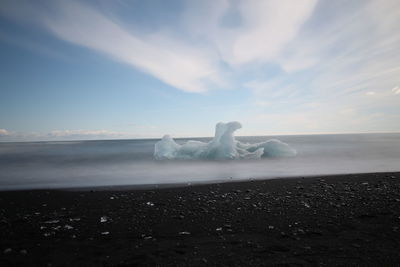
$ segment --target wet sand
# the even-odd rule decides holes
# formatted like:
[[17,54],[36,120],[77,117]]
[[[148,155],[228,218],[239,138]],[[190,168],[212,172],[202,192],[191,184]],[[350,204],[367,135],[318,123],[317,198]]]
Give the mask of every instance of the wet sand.
[[0,266],[213,266],[400,266],[400,173],[381,173],[377,174],[360,174],[322,177],[263,180],[156,189],[110,188],[106,190],[95,189],[87,191],[40,190],[0,192]]

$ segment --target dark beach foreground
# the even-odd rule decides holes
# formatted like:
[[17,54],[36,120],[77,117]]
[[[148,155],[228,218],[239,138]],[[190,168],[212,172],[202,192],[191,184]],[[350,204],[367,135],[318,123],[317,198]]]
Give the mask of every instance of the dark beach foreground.
[[138,189],[124,188],[104,190],[75,191],[45,190],[0,192],[0,266],[196,266],[200,265],[241,266],[400,266],[400,173],[381,173],[377,174],[367,174],[241,182],[158,189]]

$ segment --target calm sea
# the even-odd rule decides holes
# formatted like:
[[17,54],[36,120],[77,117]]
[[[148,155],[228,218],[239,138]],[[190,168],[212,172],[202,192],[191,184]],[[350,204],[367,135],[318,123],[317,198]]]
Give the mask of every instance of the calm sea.
[[[335,174],[400,171],[400,134],[351,134],[347,135],[310,135],[288,136],[274,136],[297,150],[298,154],[295,158],[265,158],[258,160],[214,161],[154,161],[153,156],[154,145],[157,140],[127,140],[47,142],[0,143],[0,190],[38,188],[61,188],[91,186],[124,185],[178,183],[188,183],[250,179]],[[272,137],[236,137],[239,141],[252,143],[264,141]],[[188,139],[177,139],[177,143],[183,143]],[[207,141],[211,140],[206,138],[194,140]]]

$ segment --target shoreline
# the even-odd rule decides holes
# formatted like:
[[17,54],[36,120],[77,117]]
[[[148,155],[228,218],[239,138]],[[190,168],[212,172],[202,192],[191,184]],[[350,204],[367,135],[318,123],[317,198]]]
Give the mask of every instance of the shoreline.
[[281,178],[262,180],[229,181],[213,183],[185,185],[178,187],[140,188],[127,186],[75,189],[47,189],[0,191],[0,266],[7,266],[149,266],[225,265],[240,266],[303,266],[326,265],[367,266],[398,265],[400,261],[400,172]]
[[156,190],[176,188],[194,187],[221,184],[231,184],[253,182],[262,182],[272,180],[287,180],[324,178],[329,179],[341,179],[341,177],[350,177],[355,178],[360,175],[387,175],[394,174],[392,175],[400,174],[400,171],[388,171],[383,172],[376,172],[354,173],[326,174],[318,174],[295,176],[279,176],[271,178],[248,178],[226,179],[222,179],[188,182],[142,184],[132,184],[110,185],[90,185],[67,187],[45,187],[23,188],[14,188],[0,189],[0,195],[2,192],[39,191],[70,191],[74,192],[101,191],[126,191],[149,190]]

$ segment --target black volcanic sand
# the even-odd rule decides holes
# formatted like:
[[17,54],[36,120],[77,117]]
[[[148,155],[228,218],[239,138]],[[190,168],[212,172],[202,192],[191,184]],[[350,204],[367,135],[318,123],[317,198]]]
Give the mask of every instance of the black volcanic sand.
[[63,191],[59,190],[0,192],[0,266],[196,266],[200,265],[223,266],[378,266],[400,266],[400,173],[386,173],[381,174],[363,174],[300,179],[284,179],[228,183],[153,190],[123,190]]

